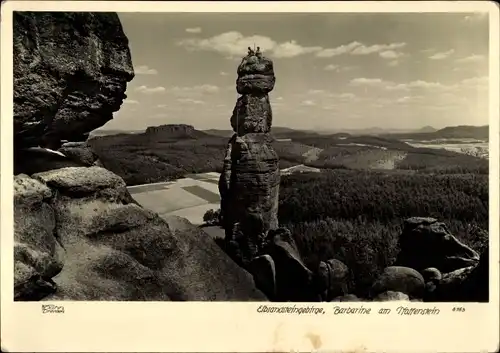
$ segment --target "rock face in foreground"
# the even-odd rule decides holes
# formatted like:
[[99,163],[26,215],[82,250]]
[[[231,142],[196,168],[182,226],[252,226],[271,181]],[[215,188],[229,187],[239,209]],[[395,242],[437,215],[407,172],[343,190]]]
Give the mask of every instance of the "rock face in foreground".
[[404,228],[399,240],[400,252],[396,260],[395,265],[409,267],[421,271],[428,268],[435,268],[444,273],[450,272],[464,267],[475,266],[479,260],[479,254],[452,235],[444,223],[440,222],[433,218],[412,217],[404,221]]
[[268,133],[271,129],[272,115],[268,94],[274,87],[275,80],[272,61],[263,57],[258,49],[256,53],[249,49],[248,55],[244,57],[238,68],[237,91],[242,95],[237,102],[231,118],[231,125],[235,133],[228,143],[223,169],[219,182],[219,189],[221,197],[221,209],[226,235],[226,241],[232,243],[240,252],[239,256],[243,265],[248,265],[250,261],[258,255],[268,231],[278,227],[277,213],[278,209],[278,196],[280,177],[279,172],[278,157],[271,144],[272,140]]
[[130,196],[122,179],[107,170],[97,167],[65,168],[34,174],[31,178],[25,175],[15,176],[15,300],[223,300],[227,301],[266,300],[265,296],[256,289],[251,275],[238,266],[208,237],[197,227],[184,225],[180,231],[172,231],[167,223],[157,215],[130,202]]
[[60,140],[80,141],[85,140],[87,133],[105,124],[120,107],[124,98],[127,84],[134,76],[128,42],[116,13],[92,12],[15,12],[13,17],[14,105],[14,139],[16,148],[21,148],[41,146],[53,149],[60,148]]

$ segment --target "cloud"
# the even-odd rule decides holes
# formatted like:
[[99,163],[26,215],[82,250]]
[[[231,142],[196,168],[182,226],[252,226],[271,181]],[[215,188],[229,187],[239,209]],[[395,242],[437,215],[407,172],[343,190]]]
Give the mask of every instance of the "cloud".
[[481,76],[477,77],[473,77],[461,80],[461,86],[463,87],[477,89],[484,89],[488,88],[489,82],[489,77],[487,76]]
[[269,52],[270,56],[277,58],[291,58],[301,55],[315,53],[316,57],[326,58],[349,53],[355,55],[363,55],[392,50],[404,47],[406,43],[377,44],[368,46],[356,41],[333,48],[325,48],[318,46],[304,46],[300,44],[295,40],[291,40],[280,43],[266,36],[257,35],[245,36],[241,33],[236,31],[230,31],[207,38],[186,38],[178,41],[177,45],[185,48],[191,51],[209,51],[216,52],[231,58],[236,57],[240,57],[246,53],[248,47],[259,46],[263,52]]
[[138,93],[139,92],[146,94],[151,94],[162,93],[166,91],[166,89],[165,88],[161,86],[155,87],[148,87],[144,85],[138,87],[135,89]]
[[200,100],[197,100],[189,98],[180,98],[176,100],[181,103],[191,104],[195,104],[198,105],[205,104],[205,102]]
[[356,55],[364,55],[386,51],[389,51],[395,49],[401,48],[406,46],[406,43],[402,42],[401,43],[381,44],[377,44],[369,46],[361,45],[355,48],[351,53],[351,54]]
[[262,51],[267,51],[271,50],[277,46],[276,42],[269,38],[264,36],[255,35],[247,37],[240,33],[235,31],[227,32],[208,38],[203,39],[193,38],[183,39],[177,42],[178,45],[192,51],[211,51],[226,55],[233,57],[239,57],[247,53],[247,47],[253,47],[254,43],[258,43]]
[[340,94],[336,96],[337,98],[346,99],[353,99],[357,97],[354,94],[350,93],[343,93],[341,94]]
[[199,27],[196,27],[192,28],[187,28],[184,30],[188,33],[201,33],[202,31],[203,30]]
[[221,71],[220,74],[222,76],[228,76],[229,74],[227,72]]
[[282,98],[281,96],[274,99],[277,101],[279,101],[283,100],[283,97]]
[[447,85],[437,82],[432,82],[421,80],[417,80],[406,83],[401,83],[387,82],[386,89],[391,90],[399,90],[420,89],[450,89],[454,87],[454,85]]
[[293,40],[288,42],[277,44],[272,50],[273,56],[277,58],[289,58],[305,54],[316,52],[323,48],[315,46],[311,47],[304,47],[298,44]]
[[404,55],[403,53],[394,51],[392,50],[387,50],[379,53],[380,57],[384,58],[385,59],[396,59]]
[[388,64],[388,66],[393,66],[391,67],[397,66],[399,65],[399,61],[397,60],[393,60],[392,62],[391,60]]
[[165,104],[158,104],[157,107],[161,109],[165,108],[168,106]]
[[217,93],[220,91],[219,87],[214,85],[208,84],[205,84],[201,85],[186,87],[182,87],[176,86],[172,87],[169,91],[175,94],[181,95],[202,94],[212,94]]
[[127,104],[138,104],[140,103],[136,100],[127,99],[122,103]]
[[359,86],[359,85],[363,85],[378,86],[383,84],[384,82],[385,81],[379,78],[355,78],[350,81],[351,86],[352,85]]
[[450,49],[450,50],[443,52],[439,52],[434,54],[430,56],[429,55],[429,59],[434,60],[442,60],[447,58],[454,53],[454,49]]
[[405,96],[400,98],[395,102],[400,103],[408,103],[419,102],[425,97],[421,96]]
[[314,101],[310,100],[305,100],[301,102],[301,105],[306,106],[314,106],[316,105]]
[[310,95],[316,95],[323,94],[327,93],[323,90],[319,89],[311,89],[306,93]]
[[468,22],[479,21],[487,18],[488,17],[488,13],[486,12],[479,12],[471,15],[467,15],[464,17],[464,21]]
[[363,45],[362,43],[356,42],[350,42],[352,43],[342,45],[335,48],[331,48],[323,49],[319,50],[316,54],[317,57],[331,57],[349,53],[353,51],[356,48]]
[[439,82],[432,82],[428,81],[420,80],[411,81],[407,83],[395,83],[397,82],[383,80],[379,78],[355,78],[350,81],[350,85],[355,86],[365,86],[380,87],[389,90],[395,91],[399,90],[422,89],[434,89],[447,90],[456,88],[458,86],[455,84],[451,84],[447,85]]
[[326,66],[325,65],[324,70],[329,71],[338,71],[339,69],[339,65],[331,64],[330,64]]
[[483,61],[485,58],[485,56],[483,55],[474,54],[467,57],[461,58],[456,60],[457,63],[475,63]]
[[144,75],[154,75],[158,74],[158,71],[155,69],[150,68],[146,65],[140,65],[142,66],[137,66],[134,70],[135,74]]

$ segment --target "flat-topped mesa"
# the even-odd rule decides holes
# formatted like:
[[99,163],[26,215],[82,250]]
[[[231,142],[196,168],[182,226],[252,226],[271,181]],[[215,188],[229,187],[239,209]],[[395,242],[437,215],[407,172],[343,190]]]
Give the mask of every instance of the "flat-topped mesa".
[[256,53],[249,48],[248,55],[244,57],[238,68],[237,90],[242,96],[238,99],[231,118],[231,125],[235,133],[228,143],[224,164],[219,183],[219,189],[221,196],[221,209],[227,241],[232,243],[238,250],[241,262],[245,264],[252,260],[259,252],[267,232],[278,227],[278,221],[277,217],[279,184],[280,178],[278,156],[272,146],[272,139],[268,133],[271,129],[272,115],[268,94],[274,87],[275,80],[272,61],[262,56],[258,47]]
[[273,90],[276,80],[274,75],[273,62],[269,59],[264,57],[260,51],[259,46],[255,53],[250,47],[247,55],[243,58],[237,69],[238,77],[236,81],[236,89],[238,93],[242,95],[237,101],[231,119],[231,125],[233,129],[240,137],[248,133],[264,133],[269,132],[272,124],[272,112],[269,100],[268,93]]

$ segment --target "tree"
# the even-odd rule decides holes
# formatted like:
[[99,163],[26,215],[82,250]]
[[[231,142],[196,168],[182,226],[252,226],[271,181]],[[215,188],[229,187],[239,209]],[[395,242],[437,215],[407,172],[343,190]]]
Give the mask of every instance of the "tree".
[[206,224],[211,225],[220,225],[221,223],[221,213],[220,209],[215,210],[211,209],[207,210],[203,217],[203,220]]

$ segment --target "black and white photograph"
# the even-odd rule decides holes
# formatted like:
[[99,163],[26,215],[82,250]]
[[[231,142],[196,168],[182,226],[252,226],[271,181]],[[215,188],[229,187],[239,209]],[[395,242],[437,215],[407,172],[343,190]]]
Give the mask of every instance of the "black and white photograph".
[[7,143],[2,123],[2,160],[6,159],[4,145],[11,142],[12,166],[2,169],[2,195],[10,177],[12,200],[12,234],[2,233],[3,254],[5,237],[12,237],[12,289],[14,302],[40,302],[43,312],[64,312],[69,302],[259,302],[258,313],[272,313],[273,303],[348,305],[368,308],[371,303],[394,302],[439,310],[439,303],[455,303],[454,311],[465,311],[468,303],[490,303],[492,298],[490,249],[498,249],[498,212],[491,210],[492,167],[499,178],[489,137],[499,135],[492,127],[491,74],[492,66],[490,32],[491,18],[488,10],[476,11],[270,12],[254,10],[250,1],[245,12],[194,12],[140,11],[80,10],[17,10],[12,13],[12,82],[11,90],[12,136]]
[[14,132],[15,300],[240,301],[380,301],[395,300],[488,302],[488,129],[488,13],[351,13],[275,14],[52,12],[14,12]]

